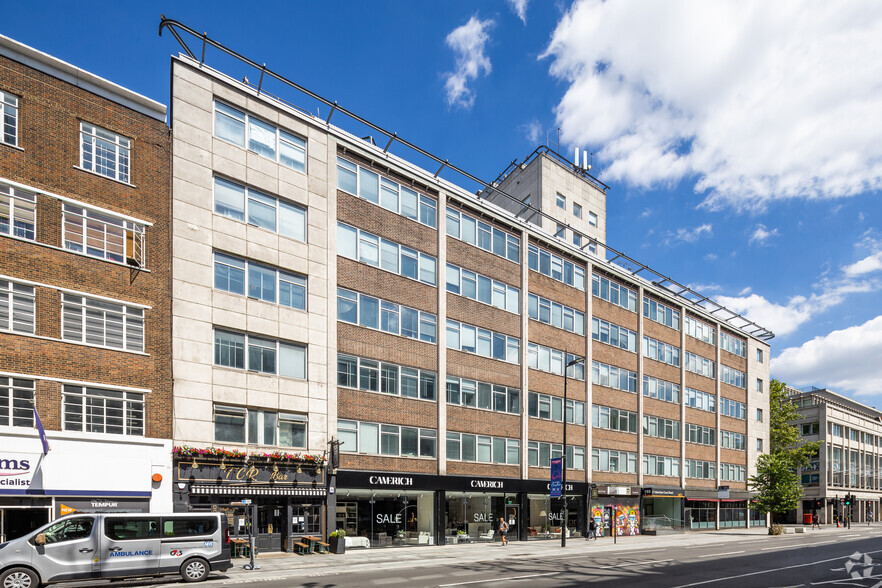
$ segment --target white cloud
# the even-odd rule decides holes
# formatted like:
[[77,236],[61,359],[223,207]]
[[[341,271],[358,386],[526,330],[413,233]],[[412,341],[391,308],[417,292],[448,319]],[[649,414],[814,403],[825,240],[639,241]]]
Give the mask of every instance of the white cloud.
[[749,240],[749,244],[758,243],[756,244],[764,245],[768,239],[779,235],[777,228],[773,228],[770,232],[763,224],[758,224]]
[[882,270],[882,251],[879,251],[856,262],[843,268],[846,275],[851,276],[858,276]]
[[542,125],[536,120],[534,119],[529,122],[519,126],[519,129],[530,143],[538,143],[542,137]]
[[526,11],[529,0],[507,0],[510,7],[525,25],[527,21],[526,18]]
[[676,231],[668,232],[663,242],[666,246],[678,242],[694,243],[704,236],[712,236],[712,224],[703,224],[693,228],[678,228]]
[[446,43],[455,53],[456,71],[446,73],[445,89],[448,106],[455,106],[469,109],[474,105],[475,96],[474,91],[467,87],[468,82],[477,78],[482,73],[487,76],[492,70],[490,59],[484,54],[484,49],[489,37],[487,32],[494,24],[494,20],[480,20],[474,15],[467,23],[451,31],[446,38]]
[[704,194],[706,207],[760,208],[777,198],[840,198],[882,188],[882,52],[868,50],[882,38],[882,3],[853,3],[719,0],[715,2],[632,0],[577,0],[558,24],[544,55],[552,58],[550,73],[570,84],[555,111],[568,143],[594,149],[605,168],[606,177],[640,187],[658,186],[695,178],[694,190]]
[[704,257],[705,260],[710,261],[714,261],[718,259],[717,255],[713,253],[707,253]]
[[640,213],[639,218],[644,219],[650,217],[653,213],[652,209],[646,208]]
[[800,346],[785,349],[771,363],[772,376],[787,383],[800,386],[810,384],[826,387],[839,393],[852,392],[858,396],[877,395],[882,391],[882,362],[878,361],[882,353],[882,315],[863,324],[832,332],[806,342]]

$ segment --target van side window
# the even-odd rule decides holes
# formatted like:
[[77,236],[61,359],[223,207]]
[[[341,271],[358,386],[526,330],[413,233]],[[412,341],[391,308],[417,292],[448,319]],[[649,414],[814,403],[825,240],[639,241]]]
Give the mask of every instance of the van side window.
[[49,527],[43,532],[46,538],[46,544],[51,544],[80,539],[88,538],[91,534],[94,519],[90,518],[81,518],[67,519]]
[[105,518],[104,532],[107,537],[113,540],[127,540],[146,539],[152,537],[158,537],[158,525],[159,519],[155,517],[128,517],[124,518]]
[[192,517],[179,517],[163,519],[163,536],[168,537],[179,537],[212,534],[217,530],[217,517],[206,517],[194,516]]

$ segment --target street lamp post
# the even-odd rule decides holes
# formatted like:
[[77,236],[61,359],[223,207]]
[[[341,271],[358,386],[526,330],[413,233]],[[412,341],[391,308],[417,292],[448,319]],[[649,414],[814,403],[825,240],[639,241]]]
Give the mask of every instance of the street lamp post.
[[561,496],[563,505],[562,512],[561,537],[561,547],[566,547],[567,519],[568,515],[567,508],[566,476],[567,460],[566,454],[567,440],[567,427],[566,410],[567,394],[568,368],[585,360],[581,357],[576,357],[567,363],[564,368],[564,390],[563,415],[563,441],[561,483]]

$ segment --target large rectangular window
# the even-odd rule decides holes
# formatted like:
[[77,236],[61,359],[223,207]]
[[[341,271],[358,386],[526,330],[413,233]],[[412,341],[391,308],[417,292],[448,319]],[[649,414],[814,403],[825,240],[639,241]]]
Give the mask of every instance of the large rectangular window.
[[652,338],[645,336],[643,338],[643,356],[651,359],[677,367],[680,365],[680,349],[674,346]]
[[520,315],[520,302],[519,289],[482,275],[451,264],[447,264],[446,279],[447,291],[456,294]]
[[708,461],[688,459],[686,461],[686,477],[697,479],[715,479],[716,462]]
[[263,445],[297,448],[307,448],[308,417],[302,414],[286,413],[247,408],[214,405],[215,441],[220,442]]
[[392,334],[416,339],[430,343],[436,343],[436,316],[431,313],[407,307],[342,288],[338,288],[338,320],[369,328],[376,329]]
[[347,420],[337,420],[338,437],[341,442],[341,451],[346,452],[388,456],[395,457],[418,457],[435,458],[437,454],[437,431],[433,429],[411,427]]
[[742,465],[730,464],[720,464],[720,479],[723,481],[746,482],[746,467]]
[[614,389],[636,393],[636,373],[626,369],[594,361],[592,363],[592,383]]
[[715,328],[692,317],[686,315],[684,322],[684,329],[687,335],[709,344],[714,345],[716,340],[715,337]]
[[453,432],[448,432],[446,438],[448,460],[516,465],[520,464],[520,441],[516,439],[504,438]]
[[715,374],[715,363],[711,360],[687,351],[685,354],[685,369],[690,372],[710,378],[714,378]]
[[306,242],[307,210],[302,207],[238,184],[223,178],[214,177],[214,209],[216,213],[266,229],[302,242]]
[[675,420],[668,419],[656,416],[643,415],[643,435],[667,439],[678,440],[680,437],[680,422]]
[[745,376],[744,372],[725,365],[721,365],[720,374],[721,382],[740,388],[745,388]]
[[592,317],[592,339],[604,343],[632,352],[636,353],[636,333],[630,330],[596,317]]
[[307,346],[278,341],[255,336],[231,332],[215,329],[215,365],[301,379],[306,379],[307,357]]
[[707,445],[716,445],[716,430],[712,428],[702,426],[688,423],[685,425],[686,433],[686,441],[692,443]]
[[1,377],[0,382],[0,426],[8,426],[33,428],[34,422],[35,383],[33,380],[5,377]]
[[436,386],[437,377],[435,372],[424,370],[342,354],[338,354],[337,382],[338,386],[407,397],[434,401],[437,397]]
[[738,433],[724,430],[720,432],[720,446],[724,448],[743,451],[746,449],[745,444],[745,435]]
[[69,341],[82,342],[91,345],[140,352],[145,352],[144,309],[114,302],[64,293],[62,297],[62,339]]
[[644,475],[650,475],[674,477],[679,477],[680,462],[679,458],[657,455],[643,454],[643,471]]
[[680,386],[677,384],[649,376],[643,375],[643,396],[668,402],[679,404],[680,392]]
[[448,319],[446,324],[447,342],[448,348],[516,364],[520,364],[520,340],[517,338]]
[[637,433],[637,413],[621,409],[597,405],[592,405],[592,426],[596,428],[600,428],[627,433]]
[[144,436],[145,406],[144,393],[70,385],[63,385],[63,416],[64,430],[91,433],[114,434],[140,436]]
[[0,140],[5,143],[14,146],[18,146],[18,97],[6,92],[0,91],[0,126]]
[[564,407],[564,398],[531,392],[529,392],[528,413],[530,417],[550,420],[562,422],[565,417],[567,422],[579,425],[585,425],[585,403],[567,399]]
[[35,290],[33,286],[4,280],[0,280],[0,331],[10,331],[20,333],[35,334]]
[[387,178],[369,169],[339,157],[337,157],[337,188],[378,205],[392,212],[411,219],[433,228],[437,227],[437,204],[435,200]]
[[520,239],[472,216],[448,207],[446,219],[446,235],[456,238],[513,262],[519,263]]
[[[528,441],[528,465],[534,467],[550,467],[551,460],[562,457],[562,445],[558,444],[533,441]],[[584,447],[567,446],[566,465],[567,469],[578,470],[585,470],[585,451]]]
[[688,387],[685,389],[684,400],[686,406],[709,412],[715,412],[715,403],[716,397],[712,394],[705,393]]
[[306,311],[307,278],[258,264],[219,252],[214,252],[214,288],[244,296],[246,292],[249,297]]
[[595,296],[633,312],[637,313],[637,296],[635,291],[597,274],[592,274],[592,295]]
[[528,257],[529,269],[537,272],[582,291],[585,289],[585,271],[583,267],[530,243],[528,247]]
[[746,408],[745,404],[728,398],[720,398],[720,414],[734,418],[744,420],[746,417]]
[[81,253],[101,259],[143,267],[146,263],[145,252],[145,225],[95,210],[66,203],[63,206],[63,240],[65,249]]
[[82,140],[81,145],[80,162],[82,168],[121,182],[129,183],[130,177],[130,155],[131,143],[129,139],[115,133],[94,125],[81,121],[80,126]]
[[447,403],[451,405],[457,405],[514,414],[520,414],[520,390],[498,385],[450,376],[448,376],[446,382]]
[[292,169],[302,172],[306,172],[306,141],[284,130],[262,121],[249,114],[215,100],[215,136],[229,142],[249,150]]
[[584,373],[585,369],[584,361],[580,361],[570,365],[568,364],[579,358],[577,356],[555,349],[534,343],[528,343],[528,366],[534,369],[551,373],[562,376],[564,375],[563,369],[565,365],[569,365],[567,369],[567,377],[582,381],[585,377]]
[[585,318],[582,312],[570,307],[530,293],[528,299],[528,310],[530,318],[583,336],[585,327]]
[[592,470],[617,473],[636,473],[637,453],[594,448],[592,451]]
[[436,258],[429,255],[385,239],[343,223],[338,223],[338,254],[345,257],[415,280],[434,286],[436,282]]
[[0,182],[0,234],[8,235],[33,241],[35,237],[36,195],[31,192]]
[[679,311],[645,296],[643,299],[643,315],[645,317],[676,330],[680,329],[680,315]]
[[[730,334],[724,331],[721,331],[720,336],[720,348],[741,357],[746,357],[746,347],[745,340]],[[762,362],[762,350],[758,349],[757,361]]]

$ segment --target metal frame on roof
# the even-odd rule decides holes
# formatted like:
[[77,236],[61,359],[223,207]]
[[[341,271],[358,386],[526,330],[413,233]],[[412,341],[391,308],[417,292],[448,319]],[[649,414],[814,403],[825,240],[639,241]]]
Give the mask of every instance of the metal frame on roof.
[[[477,198],[484,200],[493,192],[523,206],[514,216],[522,221],[525,212],[529,210],[531,219],[539,216],[558,224],[561,220],[530,205],[526,205],[519,199],[500,189],[497,181],[489,183],[412,143],[339,105],[337,101],[329,100],[269,69],[265,63],[259,64],[201,33],[173,19],[169,19],[162,15],[159,30],[159,36],[166,29],[171,33],[192,60],[204,66],[206,49],[208,45],[236,59],[260,72],[258,84],[254,87],[258,95],[267,93],[262,90],[264,78],[270,77],[322,104],[330,107],[330,113],[323,119],[307,113],[329,125],[332,116],[338,112],[382,135],[388,139],[382,151],[385,155],[395,142],[438,164],[438,168],[433,177],[438,180],[441,172],[447,169],[483,187]],[[582,236],[585,244],[579,249],[559,239],[556,244],[565,249],[575,249],[584,255],[592,255],[585,250],[592,245],[603,248],[606,252],[604,261],[631,275],[634,279],[652,284],[689,305],[758,339],[768,341],[774,337],[774,333],[752,321],[700,294],[606,244],[567,225],[569,230]],[[180,35],[179,30],[201,40],[201,51],[199,59]],[[591,176],[592,184],[600,183],[604,192],[609,187]],[[545,149],[562,161],[567,161],[559,154],[547,148]],[[645,277],[642,273],[651,274]],[[631,267],[622,263],[627,262]]]

